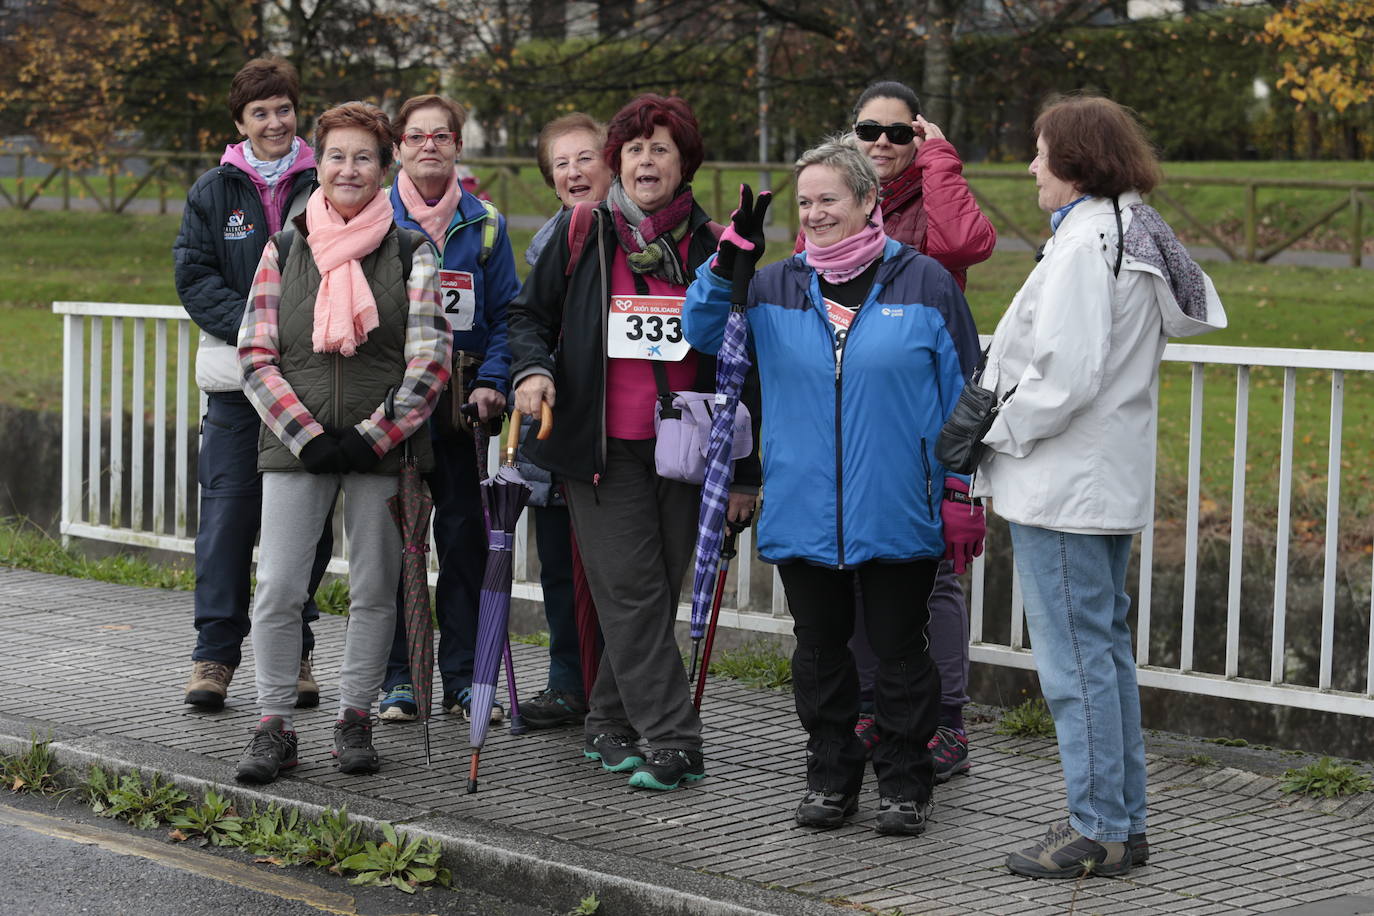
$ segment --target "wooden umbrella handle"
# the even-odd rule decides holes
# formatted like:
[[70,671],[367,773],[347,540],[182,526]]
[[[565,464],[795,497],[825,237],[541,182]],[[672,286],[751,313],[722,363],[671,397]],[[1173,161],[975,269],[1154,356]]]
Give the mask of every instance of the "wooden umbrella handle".
[[[510,466],[514,466],[516,453],[519,443],[523,414],[518,410],[514,410],[511,415],[505,447],[505,463]],[[536,435],[537,440],[545,440],[549,438],[553,427],[553,416],[551,407],[547,401],[541,401],[541,410],[540,423]]]

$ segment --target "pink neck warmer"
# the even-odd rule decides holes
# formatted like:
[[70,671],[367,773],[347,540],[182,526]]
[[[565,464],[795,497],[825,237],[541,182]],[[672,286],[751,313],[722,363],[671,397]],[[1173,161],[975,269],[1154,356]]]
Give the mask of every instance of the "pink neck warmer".
[[427,203],[407,173],[401,171],[398,176],[397,183],[401,199],[409,215],[424,231],[442,252],[446,232],[455,215],[462,192],[460,188],[456,171],[441,198],[433,206]]
[[857,233],[826,247],[814,246],[808,235],[804,247],[808,265],[817,271],[826,282],[836,284],[847,282],[860,274],[876,259],[882,255],[888,237],[884,234],[881,210],[876,206],[865,227]]
[[358,260],[378,248],[393,225],[391,205],[381,188],[363,209],[347,222],[327,200],[322,188],[313,192],[306,207],[307,240],[321,278],[315,303],[312,345],[315,352],[337,352],[350,357],[379,323],[375,300]]

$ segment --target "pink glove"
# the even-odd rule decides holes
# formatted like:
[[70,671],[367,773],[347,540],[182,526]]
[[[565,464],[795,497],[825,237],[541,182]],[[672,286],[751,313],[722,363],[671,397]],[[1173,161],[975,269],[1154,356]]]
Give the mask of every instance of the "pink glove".
[[970,562],[983,553],[986,528],[984,508],[968,495],[968,485],[957,477],[946,477],[944,498],[941,504],[941,513],[943,524],[943,534],[946,545],[945,559],[953,561],[955,574],[963,574]]

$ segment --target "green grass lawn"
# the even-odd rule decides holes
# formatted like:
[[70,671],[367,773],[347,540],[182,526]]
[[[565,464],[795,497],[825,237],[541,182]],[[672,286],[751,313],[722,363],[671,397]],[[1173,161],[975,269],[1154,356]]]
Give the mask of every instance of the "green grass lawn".
[[[0,261],[0,332],[7,344],[0,350],[0,397],[11,404],[56,409],[60,404],[61,320],[49,310],[54,299],[175,304],[170,248],[179,224],[176,217],[2,211],[0,229],[10,241],[6,258]],[[1205,266],[1216,283],[1229,314],[1230,328],[1198,339],[1200,343],[1245,346],[1367,350],[1374,337],[1374,271],[1211,262]],[[1317,514],[1324,493],[1330,381],[1327,373],[1299,372],[1295,475],[1296,502],[1307,515]],[[1275,502],[1282,372],[1257,369],[1252,376],[1248,491],[1257,511]],[[1345,464],[1344,503],[1366,516],[1371,508],[1370,456],[1374,455],[1374,379],[1354,373],[1346,381],[1343,443]],[[1204,497],[1222,505],[1230,502],[1235,371],[1217,367],[1206,374]],[[1033,264],[1028,253],[1002,252],[970,271],[968,297],[980,330],[989,333]],[[1160,459],[1167,472],[1181,476],[1186,461],[1190,380],[1188,366],[1168,364],[1162,372]],[[516,229],[511,232],[519,273],[526,274],[523,253],[533,231]],[[784,246],[770,246],[769,258],[785,256]]]

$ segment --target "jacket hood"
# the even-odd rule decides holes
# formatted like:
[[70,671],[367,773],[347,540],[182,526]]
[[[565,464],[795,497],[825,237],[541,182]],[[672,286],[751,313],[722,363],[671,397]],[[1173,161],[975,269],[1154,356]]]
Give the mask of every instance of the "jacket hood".
[[[266,183],[252,166],[248,162],[242,150],[242,141],[227,145],[219,164],[234,167],[245,173],[261,191],[267,188]],[[316,168],[317,164],[312,148],[303,139],[296,137],[299,147],[296,159],[278,181],[285,181],[302,172]]]

